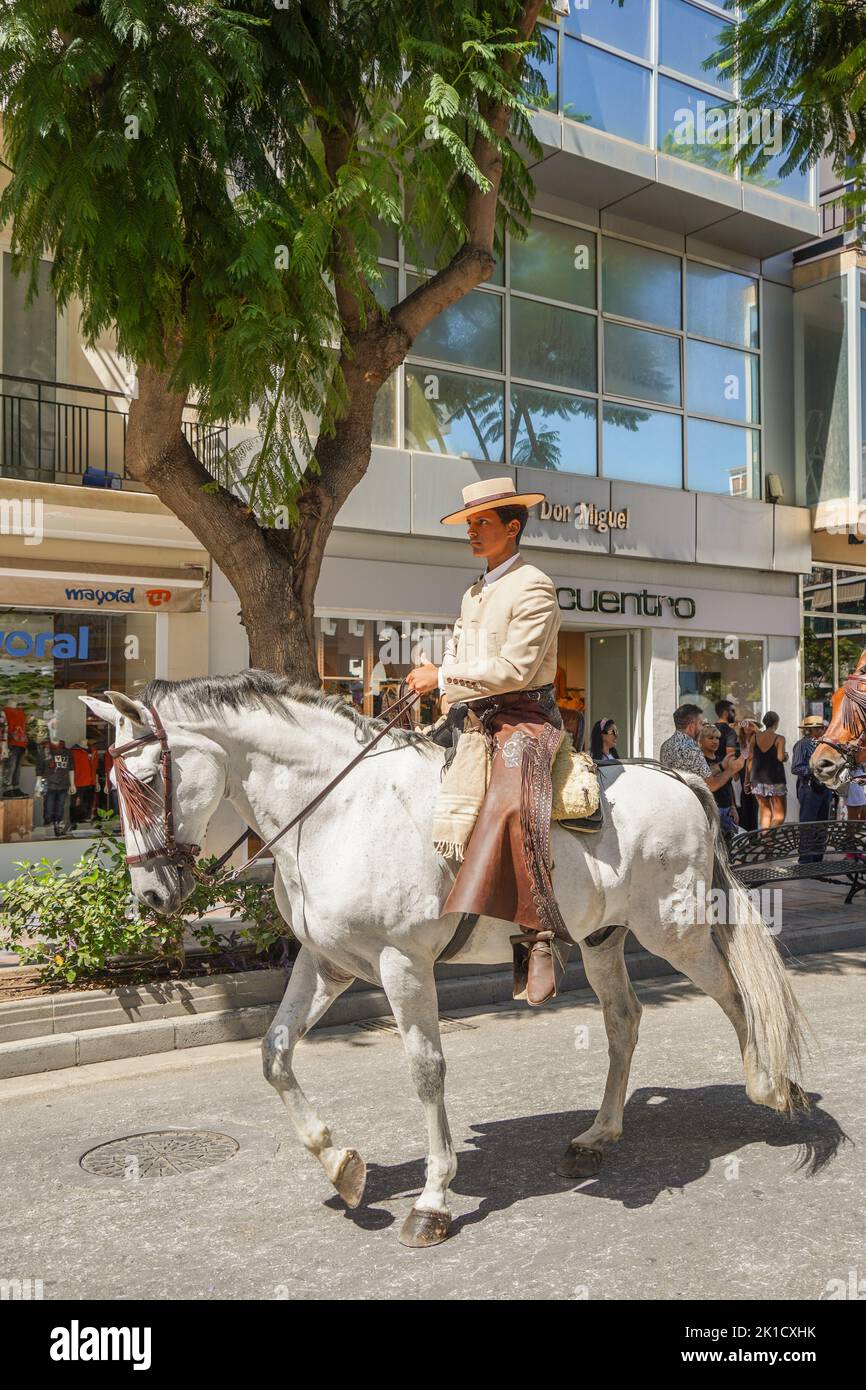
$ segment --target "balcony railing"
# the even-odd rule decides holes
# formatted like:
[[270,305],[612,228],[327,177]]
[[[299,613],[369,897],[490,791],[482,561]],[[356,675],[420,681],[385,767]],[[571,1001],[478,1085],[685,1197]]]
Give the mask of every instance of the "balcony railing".
[[835,232],[844,232],[848,234],[849,239],[861,238],[863,230],[864,209],[862,205],[854,206],[839,201],[843,194],[853,188],[851,181],[838,183],[822,191],[820,199],[820,208],[822,220],[822,235],[829,235]]
[[[98,388],[18,376],[0,372],[0,476],[36,481],[86,483],[96,486],[120,486],[127,476],[126,451],[129,402],[120,393]],[[217,477],[228,448],[228,426],[203,425],[196,417],[195,407],[186,406],[181,427],[195,453],[206,469]]]

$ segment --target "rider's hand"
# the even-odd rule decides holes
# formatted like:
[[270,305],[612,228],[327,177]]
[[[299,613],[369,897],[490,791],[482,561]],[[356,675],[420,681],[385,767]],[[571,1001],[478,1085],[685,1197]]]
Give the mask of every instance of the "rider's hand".
[[429,661],[411,670],[406,678],[406,683],[410,690],[416,693],[425,694],[438,689],[439,677],[438,668]]

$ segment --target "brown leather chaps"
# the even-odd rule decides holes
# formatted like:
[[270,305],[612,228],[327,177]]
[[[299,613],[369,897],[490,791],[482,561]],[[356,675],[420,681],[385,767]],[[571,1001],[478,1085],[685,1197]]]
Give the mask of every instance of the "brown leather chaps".
[[550,833],[552,797],[551,767],[560,743],[562,722],[551,686],[472,701],[468,708],[481,722],[494,745],[489,784],[463,860],[443,911],[492,916],[531,931],[552,931],[564,941],[570,939],[554,896],[550,872]]

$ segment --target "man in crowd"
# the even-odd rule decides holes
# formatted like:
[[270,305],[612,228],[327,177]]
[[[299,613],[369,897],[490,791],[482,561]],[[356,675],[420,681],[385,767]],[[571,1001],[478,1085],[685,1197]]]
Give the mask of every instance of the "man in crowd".
[[[796,785],[799,808],[799,820],[804,823],[829,820],[832,797],[830,789],[817,781],[811,774],[809,764],[817,745],[817,740],[827,727],[823,716],[809,715],[802,721],[800,728],[802,735],[793,748],[791,769],[797,780]],[[800,863],[821,862],[822,853],[804,853],[800,855]]]
[[729,751],[721,758],[718,771],[713,774],[697,740],[706,721],[699,706],[687,703],[678,707],[673,716],[675,731],[661,746],[659,757],[663,767],[679,771],[690,772],[702,778],[710,791],[715,792],[731,780],[744,766],[746,756]]

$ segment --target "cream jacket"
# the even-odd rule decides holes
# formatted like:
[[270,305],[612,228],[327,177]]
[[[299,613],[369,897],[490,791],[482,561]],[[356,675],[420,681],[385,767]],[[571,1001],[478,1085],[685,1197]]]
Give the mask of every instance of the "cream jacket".
[[464,594],[460,615],[444,653],[441,672],[443,692],[451,703],[522,690],[553,683],[557,667],[557,640],[560,624],[560,615],[554,583],[540,570],[519,557],[506,572],[487,587],[480,578]]

